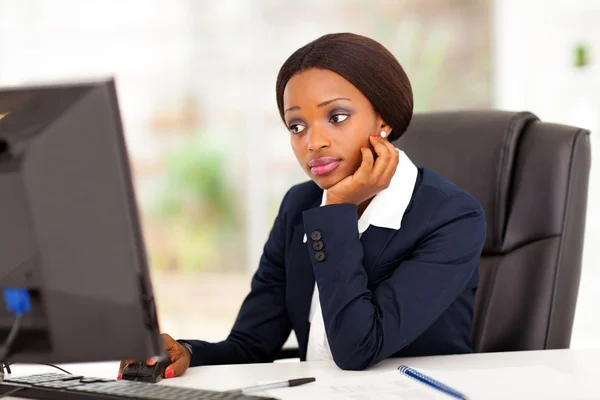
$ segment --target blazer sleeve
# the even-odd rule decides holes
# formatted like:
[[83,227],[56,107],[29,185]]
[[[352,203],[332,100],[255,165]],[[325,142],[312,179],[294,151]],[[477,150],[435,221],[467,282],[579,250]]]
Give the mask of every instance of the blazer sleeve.
[[430,220],[426,235],[407,261],[402,262],[389,278],[384,281],[373,291],[367,289],[367,275],[362,265],[363,252],[357,226],[358,219],[356,206],[346,204],[332,205],[306,211],[303,215],[306,232],[320,231],[327,250],[325,259],[321,262],[315,261],[313,246],[308,246],[319,291],[322,313],[333,359],[341,369],[361,370],[393,355],[416,339],[442,315],[467,287],[474,273],[478,269],[480,256],[485,239],[485,218],[481,206],[466,193],[457,193],[448,196],[438,205]]
[[262,254],[258,268],[252,279],[250,292],[243,302],[234,325],[226,340],[218,343],[211,343],[200,340],[179,340],[190,345],[192,352],[192,359],[191,366],[272,362],[280,351],[291,331],[291,324],[287,313],[285,297],[286,289],[286,274],[284,262],[285,256],[285,239],[286,199],[290,196],[288,191],[282,202]]

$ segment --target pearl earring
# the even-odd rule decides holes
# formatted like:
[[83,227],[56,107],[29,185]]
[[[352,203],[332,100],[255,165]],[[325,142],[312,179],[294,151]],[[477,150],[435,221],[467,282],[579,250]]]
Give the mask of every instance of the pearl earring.
[[386,137],[387,133],[385,131],[381,131],[380,134],[381,137],[384,138]]

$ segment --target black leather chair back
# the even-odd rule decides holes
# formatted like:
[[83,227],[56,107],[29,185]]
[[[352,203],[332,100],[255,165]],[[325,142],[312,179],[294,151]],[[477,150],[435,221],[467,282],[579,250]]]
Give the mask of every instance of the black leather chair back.
[[407,154],[417,166],[425,167],[447,178],[477,198],[484,208],[487,222],[487,234],[480,265],[480,282],[476,297],[472,336],[474,351],[482,352],[569,348],[580,278],[590,164],[591,162],[589,132],[580,128],[540,122],[534,114],[496,111],[460,111],[420,114],[415,115],[407,132],[395,144]]

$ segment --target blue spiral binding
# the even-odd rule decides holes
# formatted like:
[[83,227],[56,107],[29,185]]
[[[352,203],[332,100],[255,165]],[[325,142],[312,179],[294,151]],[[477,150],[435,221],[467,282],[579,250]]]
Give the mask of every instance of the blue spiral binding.
[[405,365],[398,366],[398,372],[404,375],[416,380],[433,388],[457,399],[466,400],[466,396],[459,392],[438,381],[423,374]]

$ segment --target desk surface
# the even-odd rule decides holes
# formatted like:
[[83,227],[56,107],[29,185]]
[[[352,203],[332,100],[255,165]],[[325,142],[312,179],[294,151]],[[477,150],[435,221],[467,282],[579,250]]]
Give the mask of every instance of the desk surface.
[[[397,359],[389,359],[366,371],[342,371],[331,362],[279,362],[271,364],[233,365],[210,366],[190,368],[182,377],[162,380],[161,384],[182,386],[214,390],[225,390],[254,385],[259,381],[283,380],[295,378],[313,376],[319,380],[375,374],[385,371],[393,371],[400,364],[432,371],[437,369],[458,371],[510,367],[545,366],[590,383],[596,382],[600,374],[600,349],[592,350],[556,350],[443,356]],[[118,370],[118,362],[105,362],[103,363],[65,364],[61,366],[73,373],[111,378],[115,378]],[[14,376],[55,371],[53,368],[45,366],[16,364],[12,367]],[[467,392],[469,388],[461,388]]]

